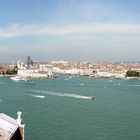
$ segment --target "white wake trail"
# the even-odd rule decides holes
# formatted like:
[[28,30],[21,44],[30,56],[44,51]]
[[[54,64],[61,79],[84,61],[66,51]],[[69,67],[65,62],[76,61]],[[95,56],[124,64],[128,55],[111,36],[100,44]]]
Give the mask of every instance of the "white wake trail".
[[63,96],[61,97],[65,96],[63,97],[69,97],[83,99],[94,99],[94,97],[90,96],[85,96],[74,94],[65,93],[53,92],[46,91],[38,90],[29,90],[36,93],[40,93],[45,94],[56,96]]
[[127,86],[136,87],[140,87],[140,85],[129,85]]
[[45,96],[39,95],[28,94],[30,95],[30,96],[43,99],[44,97],[45,99]]

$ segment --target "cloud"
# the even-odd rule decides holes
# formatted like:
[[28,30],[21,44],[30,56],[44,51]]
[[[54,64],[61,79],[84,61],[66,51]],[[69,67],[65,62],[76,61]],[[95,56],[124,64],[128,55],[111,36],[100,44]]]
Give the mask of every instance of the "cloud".
[[101,34],[107,34],[124,35],[140,35],[140,24],[109,24],[105,23],[99,24],[95,24],[89,23],[91,24],[77,24],[60,26],[50,25],[43,26],[29,25],[19,25],[17,24],[3,28],[0,28],[0,38],[12,38],[26,36],[43,35],[60,36],[64,35],[68,35],[75,34],[73,35],[82,34],[80,35],[86,34],[90,34],[94,35]]

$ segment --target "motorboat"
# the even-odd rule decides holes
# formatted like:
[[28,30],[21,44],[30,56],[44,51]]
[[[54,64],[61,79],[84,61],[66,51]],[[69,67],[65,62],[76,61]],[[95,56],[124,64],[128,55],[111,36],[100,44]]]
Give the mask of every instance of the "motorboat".
[[79,96],[82,98],[87,99],[91,99],[92,100],[96,98],[93,96]]
[[12,80],[17,81],[27,81],[28,79],[29,78],[25,77],[17,75],[18,76],[11,77]]
[[90,99],[95,99],[95,97],[91,96]]

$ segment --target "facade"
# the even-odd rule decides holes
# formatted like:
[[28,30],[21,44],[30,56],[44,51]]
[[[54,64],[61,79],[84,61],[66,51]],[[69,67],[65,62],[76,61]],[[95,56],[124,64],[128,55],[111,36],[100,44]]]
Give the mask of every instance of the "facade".
[[118,71],[120,72],[112,71],[106,71],[108,70],[104,71],[106,70],[95,69],[94,72],[95,73],[91,76],[99,77],[110,78],[110,77],[115,78],[125,78],[126,72],[124,71]]
[[54,78],[54,75],[51,70],[52,65],[49,65],[41,64],[38,62],[33,62],[29,56],[28,55],[27,62],[23,63],[25,62],[18,61],[17,64],[18,69],[17,74],[19,76],[25,77],[38,78]]
[[[27,64],[22,62],[18,62],[18,75],[30,77],[46,77],[48,78],[53,77],[53,73],[56,74],[60,74],[77,75],[81,75],[97,77],[101,77],[110,78],[110,77],[117,78],[121,78],[121,79],[125,78],[126,74],[127,71],[130,70],[140,71],[140,63],[130,63],[116,62],[112,63],[103,61],[101,62],[91,63],[82,61],[78,62],[74,62],[60,61],[55,61],[43,63],[37,62],[32,63],[28,56],[28,62]],[[28,64],[28,67],[27,65]]]
[[54,76],[54,74],[50,71],[40,71],[37,69],[30,69],[20,70],[19,68],[17,75],[25,77],[39,78],[53,78]]
[[93,69],[91,68],[76,68],[78,67],[72,68],[67,68],[53,67],[52,71],[55,73],[63,74],[76,75],[85,75],[89,76],[89,75],[93,74]]

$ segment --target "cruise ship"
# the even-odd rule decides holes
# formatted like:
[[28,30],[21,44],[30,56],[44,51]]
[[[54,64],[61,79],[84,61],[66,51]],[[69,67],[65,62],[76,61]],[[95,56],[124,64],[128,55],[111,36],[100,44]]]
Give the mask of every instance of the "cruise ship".
[[27,81],[28,79],[29,78],[25,77],[17,75],[18,76],[11,77],[12,80],[17,81]]

